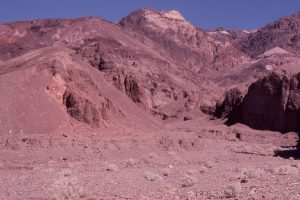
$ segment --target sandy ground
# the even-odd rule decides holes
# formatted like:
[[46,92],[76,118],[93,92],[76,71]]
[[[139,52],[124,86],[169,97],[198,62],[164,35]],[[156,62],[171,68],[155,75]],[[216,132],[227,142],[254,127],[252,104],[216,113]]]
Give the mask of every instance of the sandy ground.
[[300,199],[300,162],[299,157],[283,158],[274,156],[274,152],[292,151],[294,149],[283,149],[278,145],[285,146],[293,145],[296,140],[295,133],[283,137],[273,133],[275,138],[282,138],[277,140],[262,139],[266,133],[258,132],[250,138],[242,131],[237,137],[236,130],[230,132],[214,130],[189,131],[176,129],[157,132],[137,132],[96,134],[98,133],[78,134],[66,134],[51,136],[41,135],[2,137],[0,155],[0,200],[12,200],[81,199],[93,200],[108,199],[201,199],[271,199],[294,200]]

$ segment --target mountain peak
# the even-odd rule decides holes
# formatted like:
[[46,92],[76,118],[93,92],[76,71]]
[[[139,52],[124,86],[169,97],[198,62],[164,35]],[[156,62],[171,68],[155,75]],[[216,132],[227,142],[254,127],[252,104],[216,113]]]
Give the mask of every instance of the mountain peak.
[[175,10],[170,10],[172,11],[164,11],[160,12],[162,16],[173,19],[180,20],[185,20],[185,19],[179,11]]
[[146,26],[144,25],[155,27],[159,27],[163,30],[168,29],[177,29],[182,26],[189,27],[189,28],[193,27],[189,22],[185,20],[181,13],[175,10],[165,11],[158,11],[151,9],[146,8],[144,9],[140,9],[133,12],[129,15],[128,16],[123,18],[119,23],[122,26],[134,26],[132,25],[141,26],[139,25]]
[[144,17],[149,18],[154,18],[152,17],[159,18],[165,18],[178,20],[185,21],[185,19],[180,12],[176,10],[164,11],[157,11],[149,8],[145,8],[136,11],[131,14],[138,15],[142,14]]

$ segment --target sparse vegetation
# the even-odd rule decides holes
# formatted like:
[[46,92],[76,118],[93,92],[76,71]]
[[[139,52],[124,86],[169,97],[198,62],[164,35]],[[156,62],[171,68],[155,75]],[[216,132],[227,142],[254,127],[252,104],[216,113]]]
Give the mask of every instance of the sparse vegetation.
[[117,165],[113,164],[108,164],[106,167],[106,171],[118,171],[119,169]]
[[157,157],[157,154],[153,152],[149,154],[149,158],[153,159]]
[[144,175],[144,178],[149,181],[153,181],[160,180],[163,178],[161,176],[157,174],[152,172],[146,171]]
[[[216,199],[247,200],[267,200],[271,199],[300,200],[300,164],[298,155],[300,148],[300,13],[276,21],[261,29],[253,30],[233,30],[225,28],[210,30],[195,26],[186,20],[176,11],[156,11],[152,9],[142,9],[132,13],[118,21],[112,22],[96,17],[85,17],[74,19],[36,19],[0,24],[0,181],[0,200],[32,199],[63,200],[133,199],[144,200],[161,199],[184,200]],[[211,14],[225,14],[226,6],[220,10],[211,8]],[[18,5],[10,5],[12,12],[6,12],[12,15],[19,13]],[[32,10],[41,13],[41,6],[30,5],[25,5]],[[276,3],[269,3],[261,7],[261,1],[251,4],[264,8]],[[82,1],[82,7],[91,6],[92,2]],[[229,7],[238,9],[236,1],[231,5],[224,1]],[[97,8],[107,8],[99,1]],[[68,8],[73,11],[72,4],[68,3]],[[189,11],[177,5],[178,9]]]
[[205,167],[209,169],[213,168],[215,164],[215,162],[210,160],[211,161],[208,161],[205,163]]
[[256,169],[246,168],[242,168],[240,175],[240,179],[243,180],[248,180],[248,179],[261,177],[265,172],[264,170],[260,168]]
[[197,171],[193,169],[189,169],[191,170],[187,170],[187,174],[189,175],[193,175],[197,174]]
[[208,168],[204,165],[201,165],[199,168],[199,172],[202,173],[203,173],[207,172]]
[[293,167],[289,165],[283,165],[285,166],[280,166],[276,167],[271,170],[272,173],[278,175],[286,175],[297,174],[298,172],[298,171],[296,167]]
[[65,170],[60,173],[59,173],[58,177],[52,185],[51,189],[52,191],[54,200],[78,200],[84,198],[86,194],[85,193],[82,185],[79,181],[77,177],[73,176],[72,177],[71,171],[67,170]]
[[291,196],[292,197],[288,200],[299,200],[300,198],[300,194],[298,194]]
[[170,169],[169,168],[165,168],[165,170],[164,168],[162,172],[163,176],[169,176],[170,174]]
[[181,186],[184,187],[190,187],[196,184],[197,183],[197,179],[194,177],[189,175],[185,175],[183,179],[182,180]]
[[227,187],[224,191],[224,194],[225,198],[234,198],[238,196],[238,195],[241,191],[242,190],[241,185],[240,183],[236,183],[236,184],[231,185]]
[[127,165],[127,166],[131,166],[131,167],[135,165],[136,165],[136,161],[134,159],[130,158],[129,160],[128,158]]

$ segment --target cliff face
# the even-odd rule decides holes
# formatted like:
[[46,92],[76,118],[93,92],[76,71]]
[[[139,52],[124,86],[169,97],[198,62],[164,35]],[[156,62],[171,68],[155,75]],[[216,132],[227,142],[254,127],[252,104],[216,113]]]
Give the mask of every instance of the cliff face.
[[285,128],[286,130],[299,131],[300,129],[300,73],[293,76],[290,81],[290,92],[288,97],[288,101],[287,101],[285,114],[286,120]]
[[289,81],[288,77],[272,74],[252,84],[249,88],[249,90],[244,99],[241,107],[242,117],[242,122],[252,127],[258,129],[266,129],[280,131],[285,131],[285,109],[290,90]]
[[[300,107],[299,97],[300,93],[299,86],[299,74],[294,75],[290,78],[284,75],[281,75],[273,73],[263,78],[250,85],[249,89],[246,95],[242,99],[239,93],[234,93],[230,96],[226,95],[225,99],[221,105],[226,105],[230,108],[230,112],[222,106],[217,107],[223,112],[218,112],[222,114],[215,115],[218,117],[222,116],[224,117],[228,117],[228,123],[230,124],[240,122],[238,123],[243,123],[255,129],[266,130],[270,130],[283,132],[298,131],[300,130],[300,112],[299,105]],[[229,99],[238,99],[238,104],[234,101]]]

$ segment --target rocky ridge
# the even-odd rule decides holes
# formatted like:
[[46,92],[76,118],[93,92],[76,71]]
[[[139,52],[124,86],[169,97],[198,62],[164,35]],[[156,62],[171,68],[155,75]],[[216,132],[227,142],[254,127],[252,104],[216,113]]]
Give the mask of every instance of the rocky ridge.
[[[8,87],[4,82],[10,77],[17,77],[21,80],[28,81],[28,90],[39,90],[44,98],[54,97],[55,113],[63,118],[61,125],[55,127],[80,126],[84,124],[91,128],[102,128],[121,124],[127,126],[133,122],[137,127],[136,118],[143,115],[139,124],[145,128],[143,120],[149,121],[148,125],[153,126],[166,122],[196,119],[207,114],[229,119],[230,123],[240,122],[257,129],[277,130],[282,132],[297,131],[298,101],[297,79],[299,60],[296,40],[288,39],[298,33],[298,14],[278,20],[256,31],[237,31],[221,28],[214,31],[206,31],[191,24],[177,11],[164,11],[160,12],[149,9],[142,9],[132,13],[116,24],[94,17],[75,19],[53,19],[18,22],[1,25],[0,46],[0,71],[3,89],[10,96],[23,90],[21,87]],[[26,129],[15,125],[13,107],[7,107],[7,98],[2,98],[1,106],[11,109],[1,119],[9,125],[3,127],[3,131]],[[46,106],[41,106],[36,112],[48,112]],[[27,120],[21,127],[33,127]],[[274,109],[268,108],[265,104],[277,107],[276,115]],[[38,84],[34,87],[29,83],[35,81]],[[284,35],[278,43],[279,35]],[[291,121],[290,125],[282,121]],[[40,80],[32,78],[40,76]],[[44,124],[38,132],[44,129]],[[58,54],[52,52],[63,52]],[[257,103],[258,98],[261,102]]]

